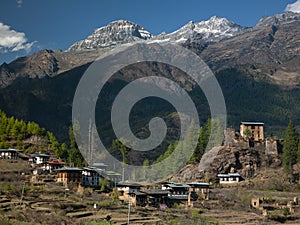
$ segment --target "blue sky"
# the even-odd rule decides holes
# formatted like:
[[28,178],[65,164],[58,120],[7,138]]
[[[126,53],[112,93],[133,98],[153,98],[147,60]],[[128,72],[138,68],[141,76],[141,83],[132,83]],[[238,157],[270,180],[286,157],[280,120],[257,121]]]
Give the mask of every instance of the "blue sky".
[[[75,0],[1,0],[0,5],[0,63],[1,65],[4,61],[8,63],[17,57],[27,55],[42,49],[59,49],[66,50],[71,44],[88,36],[95,28],[104,26],[110,22],[119,19],[125,19],[139,24],[153,34],[158,34],[164,31],[171,32],[177,29],[192,20],[197,22],[202,20],[206,20],[215,15],[221,17],[225,17],[243,26],[254,26],[262,16],[267,16],[279,13],[283,13],[288,5],[296,2],[296,0],[191,0],[180,1],[162,0],[143,1],[141,0]],[[290,8],[296,10],[300,8],[300,0]]]

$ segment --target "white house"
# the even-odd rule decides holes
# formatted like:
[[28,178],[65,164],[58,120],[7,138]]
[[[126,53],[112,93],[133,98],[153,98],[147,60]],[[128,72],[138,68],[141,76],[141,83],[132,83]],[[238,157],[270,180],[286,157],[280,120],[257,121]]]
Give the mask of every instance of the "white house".
[[50,155],[44,154],[31,154],[30,162],[37,164],[41,164],[49,161],[50,157]]
[[22,150],[12,149],[8,148],[10,149],[0,149],[0,159],[18,159],[19,157],[19,153],[23,151]]
[[92,168],[88,167],[84,167],[82,171],[82,185],[85,187],[100,187],[100,179],[104,179],[104,178],[97,169]]
[[217,175],[219,179],[219,183],[222,184],[226,184],[237,183],[241,181],[242,179],[241,175],[238,173],[230,173],[226,174],[219,174]]

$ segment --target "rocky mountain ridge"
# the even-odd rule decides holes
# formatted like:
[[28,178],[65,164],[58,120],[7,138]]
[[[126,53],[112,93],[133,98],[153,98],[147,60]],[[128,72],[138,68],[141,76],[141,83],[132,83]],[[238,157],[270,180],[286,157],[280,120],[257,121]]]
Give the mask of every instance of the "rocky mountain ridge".
[[195,22],[191,21],[177,30],[169,34],[165,33],[158,35],[152,34],[139,25],[125,20],[121,20],[115,21],[103,27],[95,29],[93,33],[85,39],[70,46],[69,51],[79,51],[95,49],[112,47],[123,44],[147,40],[153,42],[169,42],[182,43],[188,40],[200,39],[209,42],[215,42],[225,38],[235,36],[247,29],[225,18],[219,18],[214,16],[206,21]]
[[[182,37],[175,38],[177,33],[170,33],[175,37],[169,41],[177,43],[191,50],[200,56],[210,67],[215,73],[224,94],[228,116],[228,123],[234,127],[242,120],[252,120],[263,121],[269,126],[277,127],[277,131],[285,128],[287,120],[291,118],[298,123],[300,97],[298,84],[300,80],[300,50],[299,45],[300,35],[298,14],[292,13],[286,13],[261,20],[259,28],[235,28],[235,25],[225,20],[218,18],[212,18],[215,24],[209,22],[213,29],[227,31],[227,22],[231,28],[240,31],[234,35],[227,35],[224,39],[213,42],[208,42],[200,36],[185,36],[189,39],[182,43],[178,41]],[[30,56],[19,58],[8,64],[0,65],[0,108],[10,115],[28,121],[35,121],[63,138],[70,124],[72,112],[72,102],[78,83],[85,71],[94,60],[100,55],[111,50],[114,46],[75,51],[43,50]],[[147,62],[143,63],[137,63],[117,73],[114,81],[108,84],[106,99],[112,99],[111,90],[118,91],[120,87],[138,78],[137,76],[150,76],[164,74],[166,78],[171,78],[186,89],[194,98],[200,114],[202,122],[205,122],[210,114],[205,98],[188,77],[178,69],[159,63]],[[161,115],[166,112],[165,107],[157,108],[157,102],[153,102],[151,108],[143,111],[142,115],[148,115],[142,119],[147,125],[147,119],[157,112]],[[112,137],[110,127],[105,125],[110,119],[109,109],[107,108],[99,113],[103,119],[98,124],[103,124],[107,137]],[[141,36],[141,27],[122,25],[123,29],[127,29],[128,37],[132,37],[132,32],[135,28]],[[134,36],[138,41],[145,42],[161,41],[156,36],[145,40]],[[192,31],[199,25],[190,22],[183,30]],[[149,103],[144,103],[143,108],[149,107]],[[203,22],[203,27],[207,25],[207,22]],[[121,24],[128,24],[124,20]],[[140,115],[137,109],[136,115]],[[100,28],[99,32],[105,31]]]
[[181,44],[195,52],[212,68],[214,72],[229,68],[237,68],[260,79],[266,79],[271,82],[279,85],[291,87],[297,86],[300,81],[299,54],[300,49],[299,46],[300,32],[298,28],[300,24],[300,14],[296,13],[288,12],[283,14],[262,18],[254,28],[246,28],[224,18],[213,17],[206,21],[202,21],[198,23],[190,22],[181,28],[169,34],[161,34],[156,36],[147,31],[141,26],[128,21],[123,20],[115,21],[104,27],[96,29],[87,39],[74,43],[67,51],[55,50],[43,50],[32,55],[19,58],[8,64],[5,63],[0,66],[0,87],[6,87],[13,83],[17,78],[35,78],[52,77],[79,66],[92,62],[100,55],[121,44],[132,43],[140,41],[145,42],[169,42]]

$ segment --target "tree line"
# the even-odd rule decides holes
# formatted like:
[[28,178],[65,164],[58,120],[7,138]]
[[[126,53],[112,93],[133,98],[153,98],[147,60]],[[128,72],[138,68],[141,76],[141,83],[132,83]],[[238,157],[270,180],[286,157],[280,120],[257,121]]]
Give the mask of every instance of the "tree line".
[[75,166],[82,166],[86,164],[79,150],[75,140],[72,127],[69,128],[69,143],[60,143],[52,132],[48,131],[47,132],[45,128],[41,128],[38,123],[32,122],[26,122],[22,120],[17,119],[13,117],[8,117],[4,112],[0,110],[0,148],[4,149],[9,148],[14,148],[22,150],[26,153],[32,153],[36,152],[53,154],[60,159],[65,162]]

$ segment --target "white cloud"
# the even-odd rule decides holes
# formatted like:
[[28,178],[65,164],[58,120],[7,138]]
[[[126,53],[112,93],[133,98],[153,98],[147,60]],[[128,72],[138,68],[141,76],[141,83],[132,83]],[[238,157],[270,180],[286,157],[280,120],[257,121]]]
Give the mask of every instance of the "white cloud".
[[289,11],[293,12],[300,13],[300,0],[297,0],[295,3],[289,4],[287,6],[285,10],[285,11]]
[[14,30],[13,30],[8,26],[2,23],[0,23],[0,50],[5,53],[9,51],[14,52],[22,50],[24,50],[28,52],[30,51],[32,47],[35,42],[28,42],[24,32],[18,32]]
[[16,0],[17,5],[20,9],[22,7],[23,1],[24,0]]

